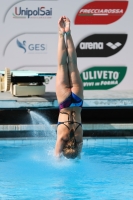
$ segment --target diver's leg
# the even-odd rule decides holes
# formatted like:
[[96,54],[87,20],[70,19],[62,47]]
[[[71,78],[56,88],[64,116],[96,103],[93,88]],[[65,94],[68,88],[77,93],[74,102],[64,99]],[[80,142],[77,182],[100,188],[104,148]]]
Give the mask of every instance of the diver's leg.
[[71,90],[73,92],[81,98],[83,99],[83,86],[82,82],[77,66],[77,57],[75,48],[71,34],[70,27],[70,21],[67,17],[65,18],[64,16],[65,27],[66,37],[66,41],[68,56],[68,67],[70,80]]
[[61,17],[58,22],[59,31],[58,46],[58,65],[56,79],[56,93],[59,104],[60,103],[66,99],[70,94],[71,92],[70,88],[69,75],[68,71],[67,56],[67,52],[65,42],[64,36],[65,32],[64,27],[63,17]]

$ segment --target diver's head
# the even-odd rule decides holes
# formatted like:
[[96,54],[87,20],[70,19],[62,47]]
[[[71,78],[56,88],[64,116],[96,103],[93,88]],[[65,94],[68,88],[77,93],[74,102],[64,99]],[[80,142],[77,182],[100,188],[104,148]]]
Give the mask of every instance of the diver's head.
[[74,135],[74,131],[72,129],[70,133],[70,138],[66,143],[63,149],[63,154],[66,158],[71,159],[72,159],[76,158],[79,154],[78,146]]

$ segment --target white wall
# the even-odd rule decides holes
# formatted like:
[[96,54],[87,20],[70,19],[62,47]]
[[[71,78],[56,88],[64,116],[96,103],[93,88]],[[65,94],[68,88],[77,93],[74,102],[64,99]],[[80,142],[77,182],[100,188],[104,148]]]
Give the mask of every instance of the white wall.
[[[5,67],[8,67],[13,70],[30,70],[48,72],[56,72],[57,68],[57,50],[58,32],[57,21],[61,15],[65,15],[69,17],[71,21],[71,29],[74,42],[76,47],[80,42],[80,41],[89,36],[95,34],[128,34],[127,40],[123,48],[117,53],[109,57],[78,57],[78,67],[81,74],[85,70],[98,66],[100,71],[103,66],[105,67],[105,71],[107,71],[108,67],[119,67],[124,66],[128,68],[124,77],[120,83],[112,86],[111,90],[133,90],[133,58],[132,54],[133,38],[133,27],[132,23],[133,15],[133,0],[128,0],[128,6],[125,12],[122,17],[118,20],[112,23],[107,25],[103,24],[97,25],[99,24],[76,25],[74,22],[76,16],[79,9],[85,5],[95,1],[77,0],[39,0],[24,0],[20,1],[10,0],[0,0],[0,60],[0,70],[4,70]],[[20,18],[20,15],[16,15],[15,14],[15,6],[16,8],[17,14],[19,13],[19,7],[24,10],[27,8],[30,10],[36,10],[41,7],[46,7],[42,10],[52,10],[52,14],[48,16],[44,15],[41,19],[37,16],[34,16],[34,18],[25,16],[25,18]],[[55,91],[55,78],[53,78],[47,87],[47,91]],[[19,48],[17,44],[17,40],[21,43],[25,44],[26,51],[24,54],[24,48]],[[117,2],[113,0],[112,1],[112,5],[116,3]],[[99,4],[103,3],[98,0]],[[116,0],[120,3],[123,2]],[[103,87],[102,89],[107,90]]]

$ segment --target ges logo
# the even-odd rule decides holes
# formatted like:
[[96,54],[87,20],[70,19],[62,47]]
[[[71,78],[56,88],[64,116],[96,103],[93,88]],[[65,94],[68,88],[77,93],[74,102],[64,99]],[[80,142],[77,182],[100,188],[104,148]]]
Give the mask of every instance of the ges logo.
[[23,52],[26,53],[36,53],[34,52],[38,53],[41,52],[39,53],[44,53],[45,52],[46,54],[47,46],[46,44],[41,44],[33,43],[35,44],[32,43],[27,45],[27,42],[25,40],[21,42],[17,39],[16,41],[17,45],[19,48],[23,49]]

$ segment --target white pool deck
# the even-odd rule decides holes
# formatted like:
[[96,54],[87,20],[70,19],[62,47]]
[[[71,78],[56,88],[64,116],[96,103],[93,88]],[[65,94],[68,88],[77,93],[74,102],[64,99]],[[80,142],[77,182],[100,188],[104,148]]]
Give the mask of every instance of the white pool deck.
[[[107,123],[109,124],[82,124],[83,131],[106,131],[111,130],[109,131],[124,130],[133,131],[133,123],[125,124],[126,123],[122,124],[113,124]],[[30,124],[24,125],[20,124],[18,125],[12,124],[14,125],[0,125],[0,132],[7,131],[20,132],[35,131],[39,132],[37,131],[42,131],[46,130],[47,126],[46,128],[45,125],[36,125]],[[56,131],[57,127],[57,125],[55,124],[51,124],[53,125],[50,125],[53,129],[54,130]]]
[[[131,91],[90,91],[84,92],[84,100],[83,107],[87,108],[94,107],[133,107],[133,90]],[[21,97],[11,96],[13,95],[9,92],[1,92],[0,95],[0,109],[10,109],[31,108],[31,109],[34,108],[58,108],[58,104],[56,96],[57,95],[53,92],[46,92],[44,96],[37,96]]]
[[[85,108],[89,108],[93,107],[94,108],[103,107],[107,108],[112,107],[116,108],[120,107],[127,108],[133,107],[133,91],[90,91],[86,93],[84,91],[84,100],[83,107]],[[44,96],[21,97],[17,97],[13,96],[10,92],[1,92],[0,95],[0,110],[9,109],[23,109],[27,108],[32,109],[49,109],[58,108],[58,105],[55,93],[53,92],[46,92]],[[128,130],[132,132],[133,132],[133,123],[123,124],[113,124],[109,123],[111,124],[83,124],[83,130],[91,131],[100,130]],[[44,126],[32,125],[26,124],[28,125],[21,125],[10,124],[8,125],[0,125],[0,132],[9,131],[21,132],[22,131],[40,130],[40,131],[45,129],[45,127]],[[52,124],[51,126],[55,129],[56,129],[56,125]]]

